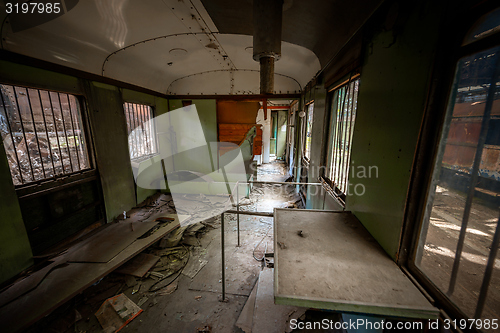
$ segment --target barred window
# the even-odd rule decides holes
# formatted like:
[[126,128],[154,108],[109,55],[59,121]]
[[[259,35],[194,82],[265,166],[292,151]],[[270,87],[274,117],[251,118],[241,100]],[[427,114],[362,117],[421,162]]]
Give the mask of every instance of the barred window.
[[0,107],[0,130],[14,185],[22,185],[55,177],[61,175],[66,175],[85,170],[90,168],[90,164],[86,138],[81,115],[81,106],[76,96],[70,94],[1,84],[0,88],[1,92]]
[[128,135],[128,140],[130,157],[132,160],[144,158],[153,155],[157,153],[157,148],[153,117],[153,110],[151,106],[140,104],[126,102],[124,105],[124,109],[127,123]]
[[307,105],[307,118],[305,138],[304,155],[307,159],[310,159],[311,142],[312,136],[313,115],[314,106],[314,102],[311,102],[311,103]]
[[330,120],[325,178],[340,196],[345,196],[348,189],[348,180],[352,139],[356,115],[359,83],[360,79],[351,80],[345,84],[333,90],[331,97],[331,107]]

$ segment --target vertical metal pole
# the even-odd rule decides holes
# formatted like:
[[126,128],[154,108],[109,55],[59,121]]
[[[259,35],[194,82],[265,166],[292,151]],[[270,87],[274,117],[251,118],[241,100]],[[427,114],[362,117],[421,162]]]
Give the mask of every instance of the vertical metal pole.
[[51,92],[48,92],[49,100],[51,108],[53,121],[54,129],[56,136],[59,154],[59,157],[61,165],[62,170],[61,173],[64,174],[64,167],[63,163],[61,147],[60,143],[58,130],[54,112],[54,107],[53,102],[51,96]]
[[460,233],[457,245],[456,253],[450,279],[449,288],[447,294],[450,295],[453,293],[459,269],[460,261],[466,234],[467,227],[469,219],[477,182],[479,177],[479,169],[482,158],[483,149],[485,144],[491,112],[496,91],[496,83],[500,74],[500,54],[498,54],[495,64],[495,70],[490,80],[490,85],[487,96],[481,127],[480,133],[477,145],[476,152],[471,170],[470,182],[467,194]]
[[236,189],[237,213],[237,246],[240,247],[240,224],[239,205],[239,180],[236,184]]
[[222,301],[225,301],[225,263],[224,234],[224,211],[221,215],[221,252],[222,272],[222,281],[221,279],[222,287]]
[[495,264],[495,260],[497,253],[499,245],[500,239],[500,217],[498,218],[496,230],[493,238],[490,252],[482,284],[474,317],[478,319],[481,318],[483,308],[486,300],[487,294],[488,289],[493,271]]
[[[46,175],[43,163],[39,140],[36,128],[36,125],[33,113],[33,110],[31,102],[31,98],[29,94],[28,88],[25,88],[26,92],[26,95],[31,116],[33,126],[33,130],[35,134],[35,138],[37,143],[38,152],[39,152],[40,163],[42,167],[43,178],[45,179]],[[41,110],[43,114],[43,109],[41,105]]]
[[28,156],[28,160],[31,172],[32,177],[32,181],[36,181],[35,180],[32,163],[31,162],[31,158],[29,150],[29,146],[27,141],[26,134],[24,126],[19,102],[18,101],[16,87],[13,86],[14,95],[17,109],[19,114],[21,127],[26,147],[26,151]]
[[[0,90],[0,95],[5,114],[6,119],[9,130],[9,132],[12,142],[13,147],[15,154],[18,169],[22,185],[24,182],[22,174],[21,165],[19,160],[18,153],[16,146],[16,142],[15,142],[10,123],[9,116],[7,112],[7,106],[4,100],[3,94]],[[13,108],[12,104],[11,107]]]
[[61,93],[58,93],[58,99],[60,108],[61,116],[62,121],[63,125],[64,134],[65,138],[66,146],[70,163],[71,171],[72,172],[74,172],[73,164],[72,162],[71,153],[69,145],[67,132],[65,122],[63,109],[61,101],[61,96],[60,98]]
[[[79,150],[77,146],[77,142],[75,132],[74,121],[73,116],[70,99],[69,98],[69,94],[66,94],[68,103],[68,106],[70,114],[71,123],[73,136],[73,140],[75,147],[76,157],[77,155],[78,171],[82,170],[81,169],[81,167],[80,160],[78,150],[79,152]],[[79,143],[78,146],[80,146]]]
[[50,140],[48,132],[46,119],[45,116],[45,111],[44,109],[42,100],[40,90],[38,90],[38,94],[40,103],[42,110],[42,114],[44,122],[46,136],[48,148],[49,148],[50,155],[53,171],[52,177],[53,175],[54,177],[56,173],[55,168],[51,146]]

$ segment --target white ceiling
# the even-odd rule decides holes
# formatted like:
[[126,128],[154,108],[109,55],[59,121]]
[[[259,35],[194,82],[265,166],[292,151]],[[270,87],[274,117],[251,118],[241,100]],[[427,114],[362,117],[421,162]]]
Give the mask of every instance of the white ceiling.
[[[161,93],[176,94],[259,94],[259,64],[252,59],[252,53],[245,49],[252,46],[252,36],[240,34],[220,33],[202,4],[199,0],[70,0],[78,4],[63,15],[44,23],[25,29],[19,29],[19,21],[24,19],[22,15],[2,17],[2,48],[9,51],[144,87]],[[305,85],[320,69],[320,63],[316,55],[308,48],[282,41],[282,57],[275,65],[275,93],[299,93]],[[66,0],[66,7],[70,8],[69,0]],[[1,13],[5,13],[5,9],[1,7]]]

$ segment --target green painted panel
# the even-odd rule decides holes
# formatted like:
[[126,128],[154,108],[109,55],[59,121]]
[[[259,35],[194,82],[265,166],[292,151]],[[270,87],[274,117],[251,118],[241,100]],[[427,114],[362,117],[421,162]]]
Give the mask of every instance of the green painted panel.
[[29,83],[29,86],[45,89],[77,94],[83,94],[84,90],[79,79],[71,76],[46,70],[0,60],[0,71],[1,83],[6,83],[23,86]]
[[[402,230],[405,207],[413,160],[426,101],[429,80],[437,38],[436,32],[439,24],[439,7],[432,11],[415,8],[406,24],[395,31],[381,32],[375,35],[366,51],[360,83],[357,115],[353,138],[350,174],[351,191],[346,200],[346,209],[351,210],[392,258],[396,260]],[[371,178],[367,172],[370,165],[378,168],[378,178],[373,168]],[[358,196],[354,191],[356,184]]]
[[0,222],[0,284],[13,277],[32,264],[32,254],[30,244],[22,218],[21,212],[11,176],[10,171],[2,140],[0,140]]
[[88,112],[90,117],[98,170],[101,178],[102,188],[105,203],[106,217],[108,222],[112,220],[119,215],[135,206],[136,201],[133,175],[129,155],[126,121],[121,98],[118,89],[112,86],[90,83],[88,86],[89,92],[89,108]]
[[[206,142],[217,142],[217,125],[216,100],[193,100],[193,103],[196,107],[202,130],[203,130]],[[188,151],[183,153],[183,158],[175,161],[175,170],[195,170],[206,174],[214,171],[209,163],[205,162],[210,160],[210,156],[208,150],[204,151],[197,149],[195,153],[193,149],[193,156],[189,156],[190,152]],[[170,110],[175,110],[182,107],[182,100],[169,100]],[[187,130],[191,128],[179,127],[187,124],[172,124],[173,128],[178,138],[182,131]],[[176,139],[178,151],[182,151],[182,142]],[[200,153],[206,155],[200,157]],[[214,166],[215,170],[217,168],[215,164]]]

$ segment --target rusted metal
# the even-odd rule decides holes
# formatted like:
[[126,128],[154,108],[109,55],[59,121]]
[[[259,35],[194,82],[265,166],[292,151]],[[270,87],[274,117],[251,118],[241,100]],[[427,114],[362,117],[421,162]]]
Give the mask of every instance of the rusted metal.
[[274,57],[266,57],[260,57],[260,94],[273,94],[274,90],[274,61],[275,61]]

